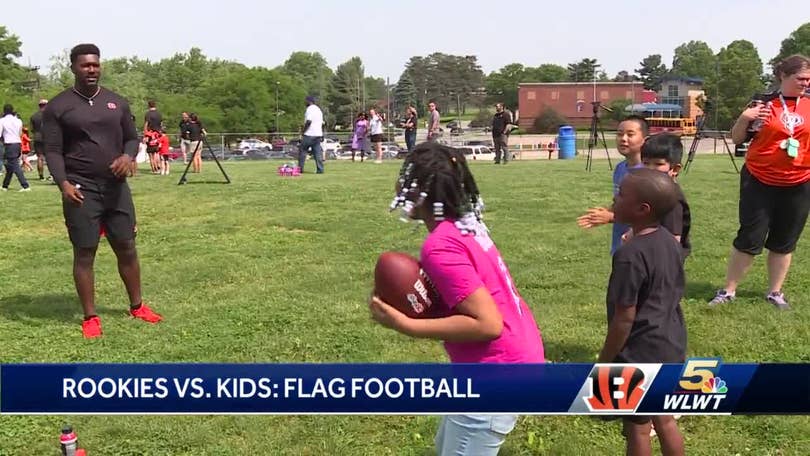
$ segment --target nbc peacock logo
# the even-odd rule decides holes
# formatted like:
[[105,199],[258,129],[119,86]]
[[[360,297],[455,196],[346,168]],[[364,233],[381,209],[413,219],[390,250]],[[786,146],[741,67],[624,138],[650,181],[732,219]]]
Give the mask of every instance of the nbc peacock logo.
[[710,394],[724,394],[728,392],[728,389],[726,385],[726,382],[719,377],[713,377],[704,382],[700,392]]

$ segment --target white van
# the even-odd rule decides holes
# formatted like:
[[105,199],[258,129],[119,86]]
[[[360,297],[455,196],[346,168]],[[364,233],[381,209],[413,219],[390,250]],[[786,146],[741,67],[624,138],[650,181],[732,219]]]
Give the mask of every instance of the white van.
[[490,148],[486,146],[480,145],[470,145],[468,146],[459,147],[458,149],[462,151],[468,161],[472,160],[479,161],[494,161],[495,157],[494,151]]

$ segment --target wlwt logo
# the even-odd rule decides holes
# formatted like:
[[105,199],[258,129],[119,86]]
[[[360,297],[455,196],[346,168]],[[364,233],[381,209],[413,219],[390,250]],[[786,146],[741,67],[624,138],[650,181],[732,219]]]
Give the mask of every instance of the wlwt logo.
[[671,394],[664,395],[664,411],[683,412],[709,412],[719,410],[721,402],[725,399],[728,388],[725,381],[718,375],[721,364],[721,358],[701,359],[688,359],[679,378],[678,388]]

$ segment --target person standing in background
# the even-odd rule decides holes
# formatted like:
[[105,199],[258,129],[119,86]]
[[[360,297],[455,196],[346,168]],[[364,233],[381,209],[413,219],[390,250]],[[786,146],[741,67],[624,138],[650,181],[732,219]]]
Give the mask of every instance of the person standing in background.
[[406,109],[406,117],[403,125],[405,129],[405,139],[407,151],[410,153],[414,148],[416,143],[416,138],[418,121],[416,109],[413,105],[409,105]]
[[428,116],[427,141],[436,141],[441,134],[440,121],[440,114],[435,103],[431,101],[428,106],[429,114]]
[[492,131],[493,143],[495,151],[495,164],[500,164],[502,159],[504,164],[508,163],[509,158],[508,145],[508,135],[512,122],[511,113],[505,110],[503,103],[498,102],[495,106],[496,112],[493,117],[492,124]]
[[320,108],[316,105],[314,96],[307,96],[306,101],[307,107],[305,113],[305,123],[302,130],[302,138],[298,161],[299,169],[303,172],[307,154],[312,154],[316,164],[316,174],[324,174],[323,153],[321,143],[323,139],[323,114]]
[[[36,155],[37,159],[37,168],[39,180],[44,180],[45,148],[42,138],[43,125],[42,124],[42,114],[49,100],[41,99],[38,104],[39,110],[31,116],[30,121],[31,129],[33,132],[33,151]],[[49,180],[53,179],[49,175]]]
[[8,191],[12,176],[16,176],[22,188],[20,191],[25,192],[31,190],[29,185],[20,166],[21,152],[22,121],[15,115],[13,106],[7,103],[3,108],[3,116],[0,120],[0,138],[4,144],[5,154],[5,166],[6,174],[2,183],[2,191]]

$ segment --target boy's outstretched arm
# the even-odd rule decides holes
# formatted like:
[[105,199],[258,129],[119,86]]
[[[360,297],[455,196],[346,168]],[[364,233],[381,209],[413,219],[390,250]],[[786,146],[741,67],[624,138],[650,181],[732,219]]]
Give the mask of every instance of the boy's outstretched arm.
[[624,346],[630,334],[636,314],[636,309],[635,305],[631,306],[616,305],[613,317],[609,325],[606,338],[598,359],[598,363],[608,363],[613,362]]
[[415,338],[426,338],[457,342],[490,341],[498,338],[503,328],[503,320],[495,302],[488,290],[484,287],[480,287],[455,307],[457,314],[446,317],[433,319],[412,319],[373,295],[369,301],[369,307],[373,318],[384,326],[388,327]]
[[583,216],[578,217],[577,222],[578,226],[586,229],[614,222],[614,213],[611,209],[599,207],[589,209]]

